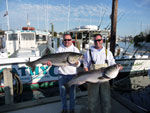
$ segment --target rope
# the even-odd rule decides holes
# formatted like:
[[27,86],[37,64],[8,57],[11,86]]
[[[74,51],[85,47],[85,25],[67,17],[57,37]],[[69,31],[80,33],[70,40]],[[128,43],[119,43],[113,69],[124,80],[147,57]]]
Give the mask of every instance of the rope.
[[[13,76],[13,80],[17,81],[16,82],[16,88],[14,84],[13,86],[14,88],[14,92],[18,95],[21,95],[23,91],[23,84],[22,84],[20,79],[16,73],[11,72]],[[3,79],[3,74],[1,72],[0,77],[0,82],[1,84],[1,80]]]

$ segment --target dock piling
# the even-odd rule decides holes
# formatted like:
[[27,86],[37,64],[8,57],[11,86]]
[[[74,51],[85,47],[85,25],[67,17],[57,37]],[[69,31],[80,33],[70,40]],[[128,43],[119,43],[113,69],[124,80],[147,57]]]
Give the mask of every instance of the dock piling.
[[10,73],[11,69],[4,69],[3,72],[4,81],[4,85],[5,99],[5,103],[6,105],[11,104],[13,104],[14,101],[13,96],[14,95],[13,90],[13,77],[11,71]]

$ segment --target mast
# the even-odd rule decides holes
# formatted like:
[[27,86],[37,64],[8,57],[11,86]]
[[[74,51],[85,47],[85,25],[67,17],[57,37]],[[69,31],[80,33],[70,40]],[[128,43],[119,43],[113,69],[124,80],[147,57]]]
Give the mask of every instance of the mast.
[[69,30],[69,23],[70,19],[69,21],[70,17],[70,0],[69,0],[69,4],[68,13],[68,19],[67,30]]
[[7,22],[7,29],[10,30],[9,20],[8,9],[8,0],[6,0],[6,10]]
[[27,27],[30,27],[30,22],[28,17],[28,13],[27,15]]

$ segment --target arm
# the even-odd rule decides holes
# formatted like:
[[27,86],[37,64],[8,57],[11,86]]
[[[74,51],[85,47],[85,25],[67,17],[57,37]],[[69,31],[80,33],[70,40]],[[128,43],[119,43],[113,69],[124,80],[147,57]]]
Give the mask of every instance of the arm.
[[108,56],[109,54],[108,59],[108,65],[110,66],[116,64],[115,60],[111,51],[107,52],[109,53]]
[[89,68],[89,63],[90,65],[88,58],[89,60],[88,53],[90,52],[87,51],[84,55],[83,66],[84,64],[84,71],[89,71],[88,66]]

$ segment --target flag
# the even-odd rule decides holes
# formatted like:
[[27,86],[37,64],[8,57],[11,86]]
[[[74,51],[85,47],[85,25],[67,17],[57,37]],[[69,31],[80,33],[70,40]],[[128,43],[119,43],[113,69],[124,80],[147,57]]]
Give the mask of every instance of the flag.
[[8,11],[6,11],[6,14],[5,12],[4,17],[8,15]]

